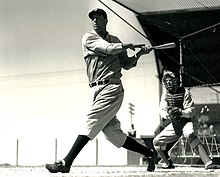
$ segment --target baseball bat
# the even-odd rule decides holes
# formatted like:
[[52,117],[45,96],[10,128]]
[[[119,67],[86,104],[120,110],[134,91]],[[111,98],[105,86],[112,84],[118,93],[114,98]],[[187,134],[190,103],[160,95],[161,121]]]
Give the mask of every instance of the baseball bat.
[[[173,42],[169,43],[167,43],[160,45],[153,46],[148,48],[149,49],[156,50],[160,49],[164,49],[175,48],[176,46],[177,45]],[[138,44],[134,45],[136,47],[134,48],[139,48],[146,47],[146,45],[144,44]]]
[[150,47],[150,49],[154,49],[155,50],[160,49],[164,49],[175,48],[176,46],[177,45],[173,42],[169,43],[168,43],[160,45]]

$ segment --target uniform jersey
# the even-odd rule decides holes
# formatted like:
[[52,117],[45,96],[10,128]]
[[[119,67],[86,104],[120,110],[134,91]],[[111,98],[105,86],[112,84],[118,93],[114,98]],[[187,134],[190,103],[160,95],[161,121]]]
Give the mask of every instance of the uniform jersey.
[[192,118],[193,117],[195,108],[194,107],[194,101],[189,90],[185,88],[180,87],[175,94],[171,94],[166,91],[164,91],[161,97],[160,104],[160,114],[163,119],[169,119],[169,116],[167,110],[169,106],[177,107],[181,109],[182,109],[182,117],[188,118]]
[[130,69],[132,67],[136,66],[137,60],[133,58],[128,58],[127,52],[123,48],[121,41],[115,36],[111,35],[108,32],[103,40],[95,31],[91,31],[93,32],[88,32],[84,35],[82,39],[82,43],[83,55],[86,63],[87,69],[87,74],[89,81],[90,82],[94,82],[100,80],[119,79],[122,77],[121,70],[122,68],[126,69]]

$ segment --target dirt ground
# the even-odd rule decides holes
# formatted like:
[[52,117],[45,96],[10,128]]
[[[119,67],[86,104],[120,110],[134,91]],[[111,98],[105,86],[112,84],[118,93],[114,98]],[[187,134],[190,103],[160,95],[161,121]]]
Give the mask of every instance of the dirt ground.
[[53,174],[48,172],[43,166],[37,167],[22,167],[4,166],[0,166],[0,177],[36,177],[92,177],[169,177],[186,177],[190,176],[195,177],[220,177],[220,169],[210,170],[206,170],[202,167],[181,166],[177,166],[175,169],[167,170],[162,169],[158,166],[154,172],[147,172],[146,170],[146,166],[73,166],[71,169],[70,173],[65,174],[59,173]]

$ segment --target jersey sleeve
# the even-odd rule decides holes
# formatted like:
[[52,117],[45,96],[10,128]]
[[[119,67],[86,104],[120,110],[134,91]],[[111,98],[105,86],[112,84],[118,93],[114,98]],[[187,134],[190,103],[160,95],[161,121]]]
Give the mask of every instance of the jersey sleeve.
[[192,97],[191,92],[190,93],[189,89],[185,89],[185,92],[183,104],[182,116],[188,118],[194,117],[193,116],[195,112],[194,101]]
[[103,56],[108,55],[115,55],[120,53],[123,51],[123,47],[121,41],[109,42],[103,39],[99,36],[95,34],[91,33],[87,33],[83,36],[82,40],[82,44],[84,49],[85,55],[89,54],[92,55],[99,55]]
[[165,98],[165,91],[164,91],[161,96],[159,108],[159,113],[161,117],[161,118],[166,119],[170,118],[169,117],[167,110],[168,106],[167,102]]

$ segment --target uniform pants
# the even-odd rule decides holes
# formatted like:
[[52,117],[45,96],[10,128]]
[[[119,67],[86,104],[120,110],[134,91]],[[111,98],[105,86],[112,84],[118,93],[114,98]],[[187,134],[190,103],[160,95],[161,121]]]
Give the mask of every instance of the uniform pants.
[[[189,139],[189,141],[191,148],[199,147],[198,148],[198,150],[201,158],[203,162],[206,166],[213,162],[212,161],[208,155],[205,149],[201,143],[197,136],[194,135],[193,124],[192,122],[188,122],[183,128],[183,136],[184,136]],[[153,143],[156,151],[157,150],[158,152],[165,151],[166,149],[166,145],[172,142],[176,141],[181,137],[177,135],[176,136],[173,126],[171,122],[165,129],[154,138]],[[167,164],[169,163],[167,162],[166,162]],[[168,157],[164,157],[166,158]],[[167,159],[163,159],[165,160]]]
[[119,84],[115,84],[99,85],[92,88],[94,96],[93,101],[92,107],[87,116],[86,126],[87,128],[85,135],[89,137],[91,140],[95,138],[100,131],[103,131],[104,134],[107,139],[108,140],[117,147],[122,147],[126,140],[127,136],[121,129],[120,122],[117,118],[116,115],[120,108],[121,107],[124,95],[124,90],[122,85],[121,83]]
[[[176,141],[181,137],[177,135],[176,135],[175,131],[171,122],[167,127],[165,127],[163,131],[158,134],[154,139],[153,142],[154,142],[154,146],[156,150],[158,149],[162,150],[162,151],[166,149],[166,145],[172,142]],[[187,138],[194,132],[193,128],[193,124],[192,122],[188,122],[183,128],[183,135]]]

